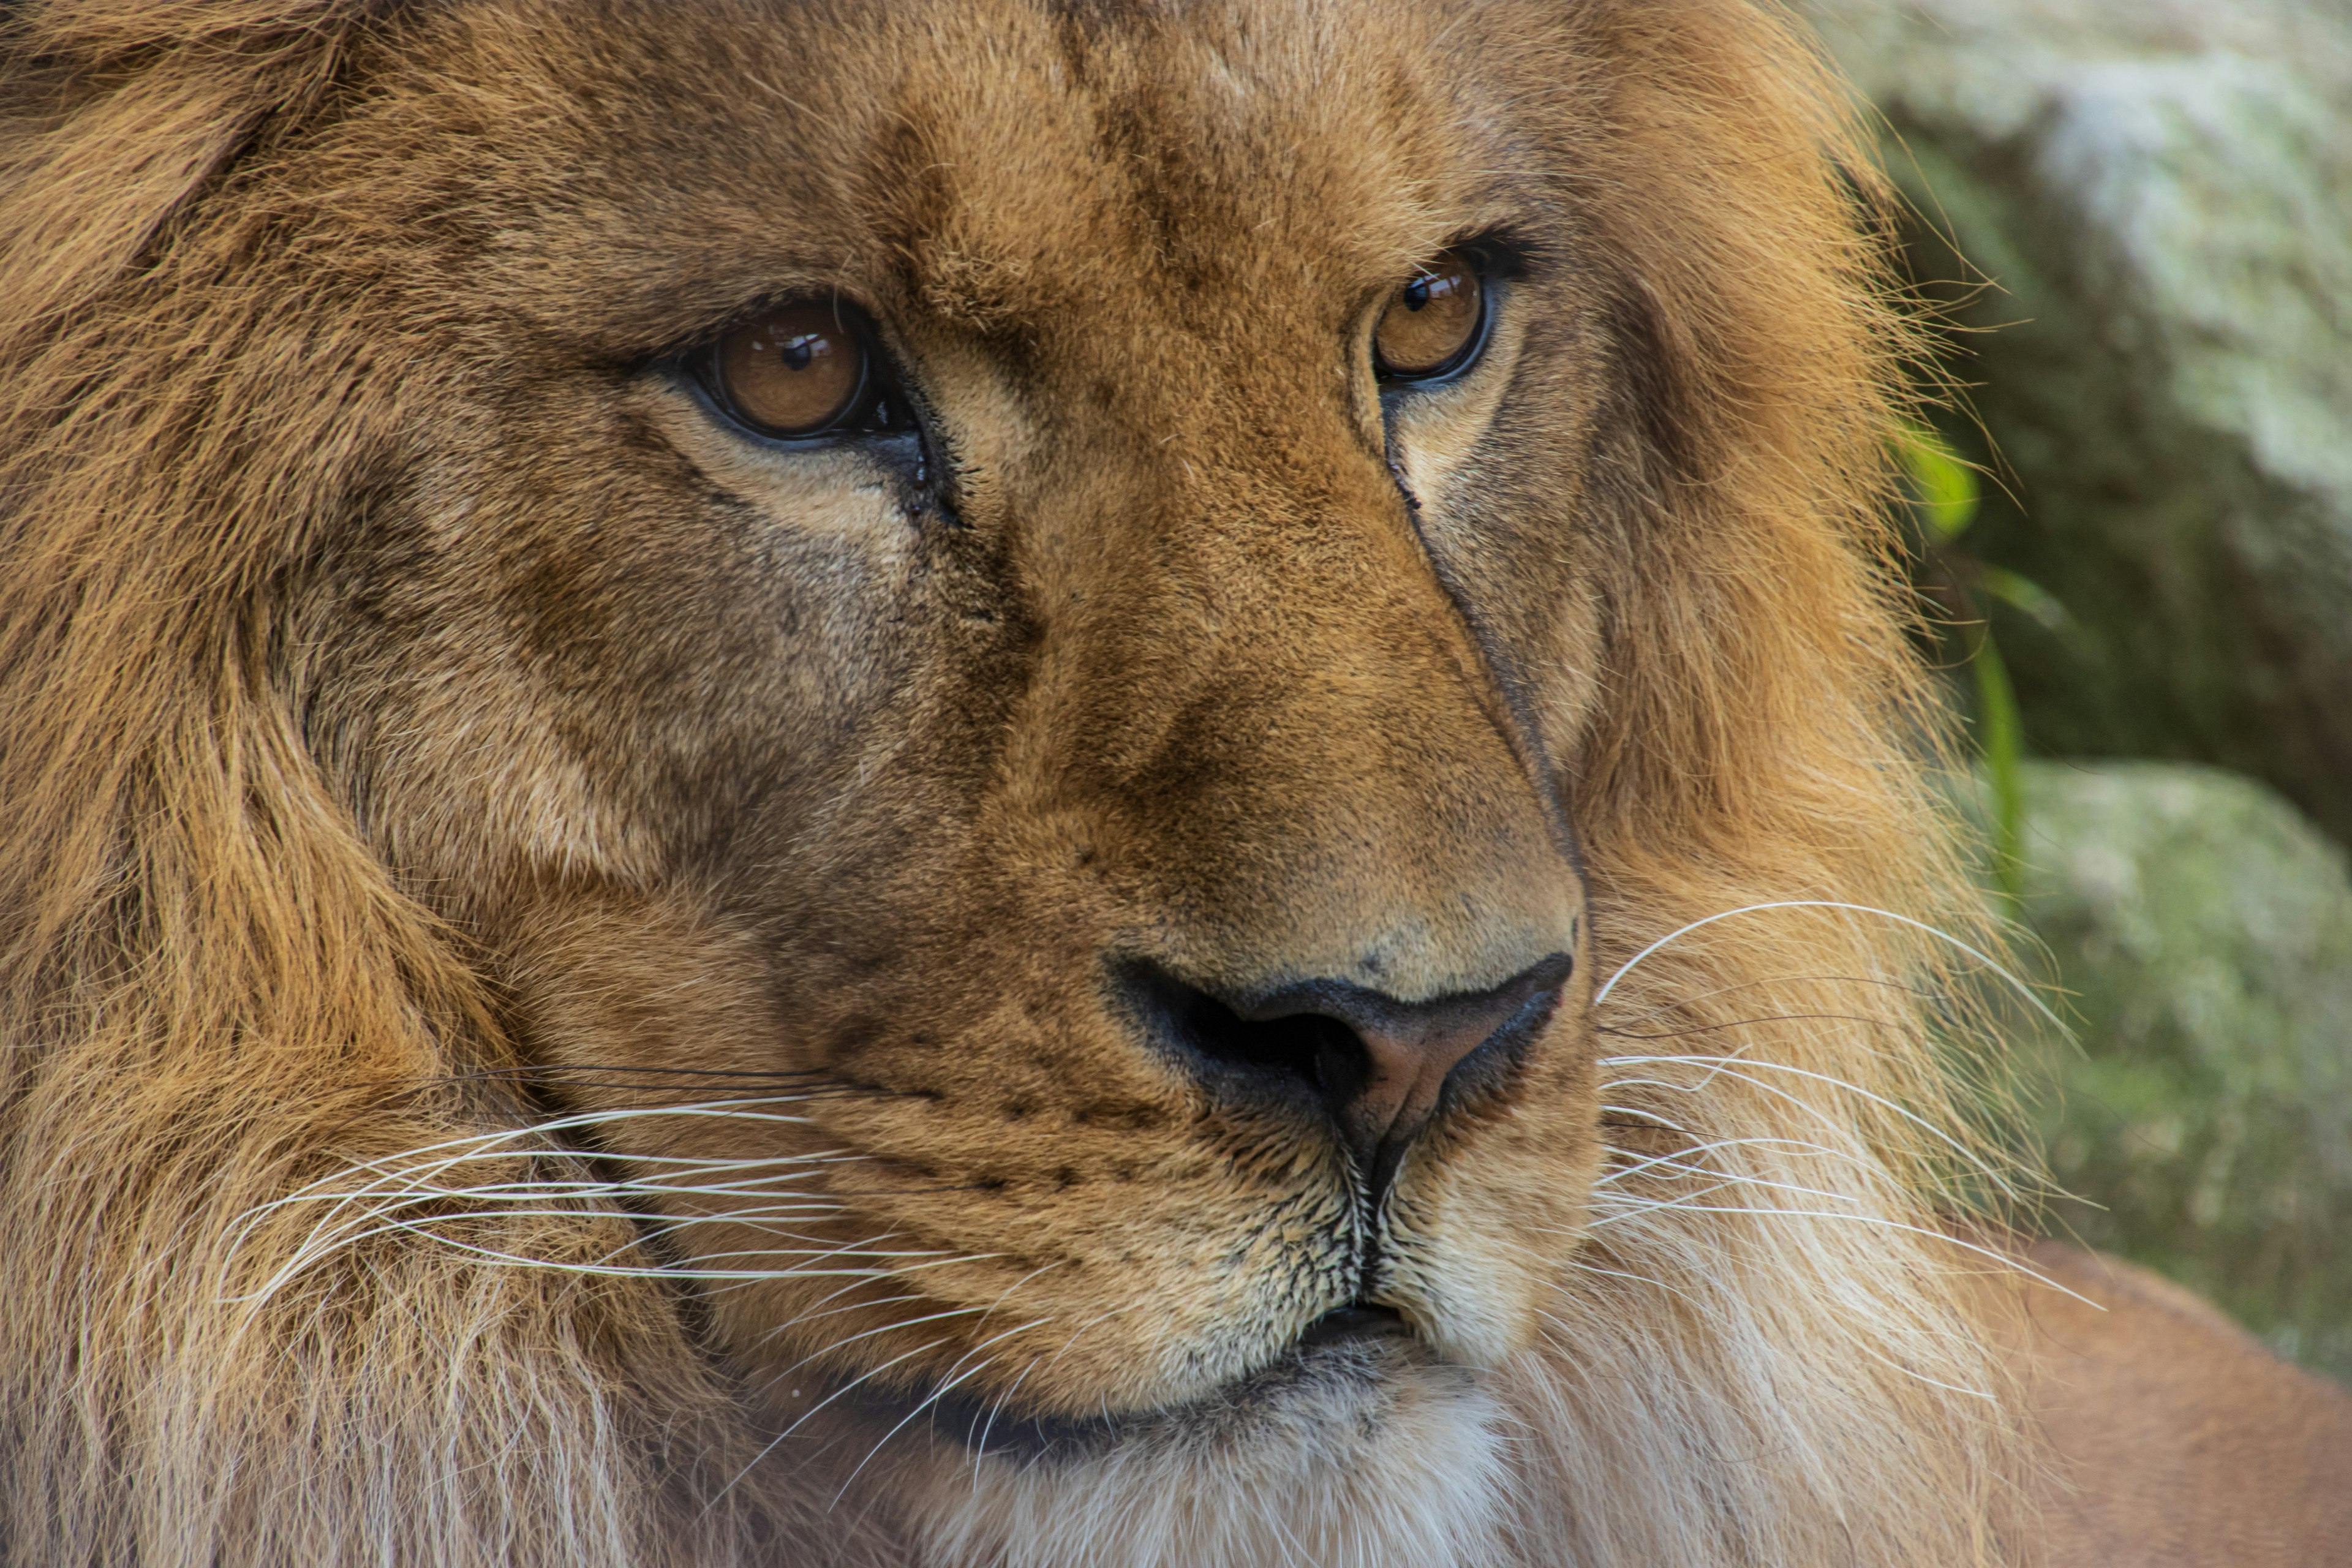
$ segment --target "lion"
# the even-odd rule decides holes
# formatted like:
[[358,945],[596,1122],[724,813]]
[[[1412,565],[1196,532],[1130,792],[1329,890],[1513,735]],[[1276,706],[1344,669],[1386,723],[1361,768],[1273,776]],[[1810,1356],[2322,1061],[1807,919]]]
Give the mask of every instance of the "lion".
[[1748,0],[1496,0],[1482,5],[552,0],[35,0],[8,13],[0,93],[0,1557],[19,1564],[1532,1565],[2317,1561],[2352,1538],[2347,1403],[2143,1278],[2003,1228],[2032,1181],[1990,1121],[1969,1001],[2000,962],[1944,801],[1948,737],[1885,526],[1885,453],[1912,342],[1841,93],[1787,16]]

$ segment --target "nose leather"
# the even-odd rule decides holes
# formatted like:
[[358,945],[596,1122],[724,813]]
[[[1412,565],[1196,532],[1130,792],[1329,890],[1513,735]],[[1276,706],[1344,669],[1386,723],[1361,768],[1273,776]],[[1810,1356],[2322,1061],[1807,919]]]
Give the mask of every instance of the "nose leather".
[[1492,990],[1409,1003],[1345,982],[1319,981],[1285,988],[1235,1013],[1253,1023],[1314,1014],[1343,1023],[1361,1045],[1368,1062],[1356,1083],[1324,1086],[1349,1142],[1370,1163],[1381,1152],[1400,1148],[1426,1127],[1452,1069],[1540,999],[1554,998],[1573,967],[1570,955],[1557,952]]

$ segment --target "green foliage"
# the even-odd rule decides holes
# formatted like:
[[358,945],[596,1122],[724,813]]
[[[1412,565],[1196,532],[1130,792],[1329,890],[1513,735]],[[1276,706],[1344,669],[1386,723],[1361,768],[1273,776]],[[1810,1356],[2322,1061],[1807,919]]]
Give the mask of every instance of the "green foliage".
[[1930,536],[1944,546],[1956,543],[1974,521],[1981,506],[1981,488],[1976,472],[1959,460],[1936,433],[1923,426],[1908,425],[1898,440],[1897,453],[1912,489],[1914,503]]
[[2022,726],[2015,690],[1977,599],[1982,595],[2007,604],[2053,627],[2063,623],[2063,611],[2045,591],[2019,574],[1978,560],[1960,545],[1982,508],[1980,478],[1932,429],[1913,423],[1903,429],[1895,445],[1916,516],[1924,592],[1938,602],[1948,623],[1958,632],[1976,691],[1976,731],[1990,795],[1995,879],[2014,913],[2021,898],[2024,805],[2021,770],[2024,752]]

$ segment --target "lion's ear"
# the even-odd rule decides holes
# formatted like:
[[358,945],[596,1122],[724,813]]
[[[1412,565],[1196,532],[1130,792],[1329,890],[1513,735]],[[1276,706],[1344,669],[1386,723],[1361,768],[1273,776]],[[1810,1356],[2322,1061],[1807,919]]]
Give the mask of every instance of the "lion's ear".
[[274,128],[305,118],[329,91],[342,68],[355,34],[389,8],[369,0],[37,0],[0,10],[0,231],[9,235],[13,266],[0,325],[6,336],[69,316],[139,264],[177,214]]

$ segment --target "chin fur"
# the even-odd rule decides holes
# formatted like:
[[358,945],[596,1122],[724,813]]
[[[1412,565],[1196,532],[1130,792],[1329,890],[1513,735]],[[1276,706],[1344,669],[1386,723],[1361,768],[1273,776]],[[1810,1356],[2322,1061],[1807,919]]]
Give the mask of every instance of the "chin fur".
[[1349,1350],[1322,1353],[1268,1384],[1176,1415],[1124,1422],[1102,1442],[1064,1441],[1043,1449],[992,1447],[982,1457],[961,1444],[936,1437],[888,1483],[930,1563],[1020,1568],[1238,1568],[1307,1563],[1321,1568],[1453,1568],[1507,1560],[1504,1529],[1515,1495],[1500,1431],[1508,1418],[1472,1372],[1459,1367],[1398,1363],[1394,1356]]

